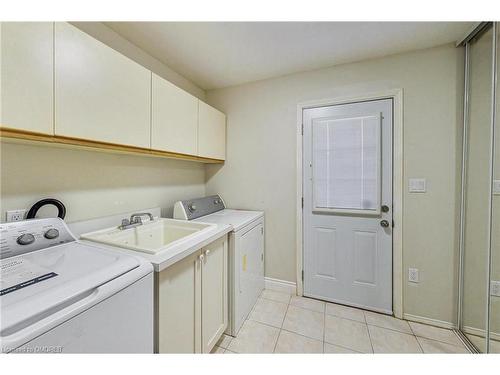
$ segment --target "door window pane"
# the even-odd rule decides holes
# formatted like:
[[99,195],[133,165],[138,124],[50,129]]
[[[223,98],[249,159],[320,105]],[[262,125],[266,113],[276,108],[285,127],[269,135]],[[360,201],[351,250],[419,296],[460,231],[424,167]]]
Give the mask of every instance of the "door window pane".
[[313,171],[314,210],[332,210],[336,211],[349,210],[366,210],[378,212],[380,207],[380,187],[381,149],[380,144],[381,118],[379,114],[372,116],[341,118],[325,118],[315,120],[312,125]]

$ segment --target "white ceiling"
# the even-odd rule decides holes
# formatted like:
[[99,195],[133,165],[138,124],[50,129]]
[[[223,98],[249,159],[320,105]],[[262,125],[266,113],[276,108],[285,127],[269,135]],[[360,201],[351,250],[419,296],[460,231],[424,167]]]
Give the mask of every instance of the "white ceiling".
[[447,22],[285,22],[213,22],[107,22],[109,27],[203,89],[211,89],[235,85],[282,75],[321,68],[343,63],[363,60],[408,51],[436,46],[457,41],[471,28],[472,23]]

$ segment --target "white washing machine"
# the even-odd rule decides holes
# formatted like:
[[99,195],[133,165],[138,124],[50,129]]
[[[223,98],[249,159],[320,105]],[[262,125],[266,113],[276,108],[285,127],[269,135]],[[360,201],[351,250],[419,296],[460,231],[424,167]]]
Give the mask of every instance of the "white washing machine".
[[0,344],[2,353],[153,353],[153,269],[150,263],[138,257],[130,256],[77,241],[62,219],[50,218],[0,224]]
[[174,206],[174,219],[194,220],[201,222],[232,225],[232,230],[229,234],[229,317],[228,327],[226,333],[232,336],[236,335],[255,304],[264,287],[264,213],[260,211],[251,211],[227,209],[224,202],[219,195],[176,202]]

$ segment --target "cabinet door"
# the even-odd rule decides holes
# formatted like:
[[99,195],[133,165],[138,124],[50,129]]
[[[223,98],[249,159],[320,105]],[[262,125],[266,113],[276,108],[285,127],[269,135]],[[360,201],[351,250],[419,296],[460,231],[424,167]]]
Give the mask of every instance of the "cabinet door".
[[226,117],[223,113],[203,102],[199,100],[198,136],[198,155],[204,157],[216,159],[225,160],[226,142]]
[[152,74],[152,128],[151,147],[154,149],[192,155],[197,155],[198,109],[198,99],[157,75]]
[[151,72],[85,33],[66,23],[56,23],[55,42],[55,131],[57,135],[111,143],[150,148],[150,110]]
[[1,53],[0,122],[2,127],[10,128],[53,135],[53,51],[53,23],[39,22],[22,23],[18,22],[3,22],[0,27],[1,41]]
[[157,297],[156,295],[158,348],[159,353],[199,353],[201,349],[201,272],[200,251],[178,262],[161,272],[157,277]]
[[227,253],[227,236],[224,237],[212,243],[203,249],[202,272],[202,349],[203,353],[209,353],[215,345],[227,327],[228,319],[228,304],[227,271],[228,264]]

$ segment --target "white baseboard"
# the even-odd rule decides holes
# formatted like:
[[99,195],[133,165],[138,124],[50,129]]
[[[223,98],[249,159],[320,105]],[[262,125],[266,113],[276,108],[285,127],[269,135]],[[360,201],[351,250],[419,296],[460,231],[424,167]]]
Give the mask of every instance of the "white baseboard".
[[[464,326],[463,331],[464,333],[485,338],[486,334],[485,330],[483,329],[468,326]],[[495,341],[500,341],[500,333],[490,332],[490,338]]]
[[450,322],[433,319],[404,313],[403,315],[403,319],[414,322],[421,323],[447,329],[455,329],[456,325]]
[[296,295],[296,283],[288,281],[277,279],[266,277],[265,278],[265,288],[271,290],[288,293],[291,294]]

